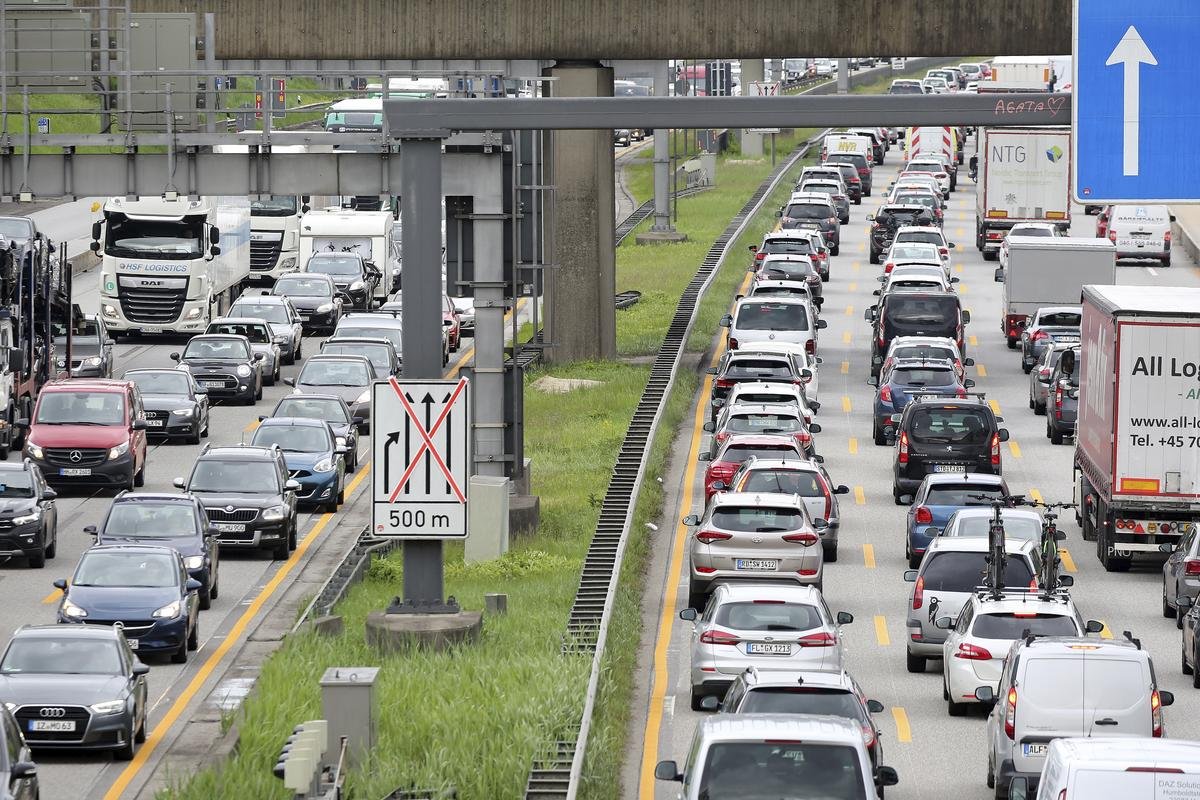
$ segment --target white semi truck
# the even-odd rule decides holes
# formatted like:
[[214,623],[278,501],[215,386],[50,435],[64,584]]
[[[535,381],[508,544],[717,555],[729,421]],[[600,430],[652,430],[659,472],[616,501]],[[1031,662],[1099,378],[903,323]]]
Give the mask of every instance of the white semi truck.
[[1018,222],[1047,222],[1055,225],[1064,233],[1069,229],[1071,220],[1070,178],[1071,174],[1072,142],[1070,127],[1041,127],[1037,128],[983,128],[978,134],[974,168],[978,185],[976,195],[976,246],[987,260],[995,260],[1008,229]]
[[1162,545],[1172,546],[1200,520],[1200,288],[1169,286],[1087,286],[1083,290],[1082,339],[1075,460],[1075,473],[1083,538],[1095,541],[1098,558],[1108,571],[1128,570],[1133,555],[1160,555]]
[[299,270],[300,225],[302,216],[310,199],[306,196],[291,196],[271,195],[250,199],[250,281],[272,284],[279,276]]
[[212,197],[188,198],[180,195],[172,200],[160,197],[112,198],[103,205],[103,220],[94,223],[92,249],[102,256],[100,275],[100,310],[110,334],[118,335],[126,332],[188,334],[202,333],[212,319],[224,313],[241,292],[250,274],[250,206],[246,197]]

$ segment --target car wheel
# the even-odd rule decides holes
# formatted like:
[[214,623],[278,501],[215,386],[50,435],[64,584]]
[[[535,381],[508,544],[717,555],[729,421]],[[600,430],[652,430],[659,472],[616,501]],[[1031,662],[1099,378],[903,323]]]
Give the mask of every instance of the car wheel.
[[125,744],[114,749],[113,754],[115,760],[124,761],[129,761],[134,758],[136,747],[135,741],[136,737],[136,733],[131,722],[130,728],[125,732]]
[[706,694],[694,687],[692,687],[690,695],[691,699],[691,707],[693,711],[702,711],[701,703],[706,696]]
[[882,429],[875,426],[873,426],[873,440],[875,445],[880,446],[887,446],[887,441],[883,433]]
[[984,249],[983,252],[983,257],[985,261],[994,261],[998,260],[998,251],[991,251]]
[[1186,650],[1181,645],[1181,668],[1182,674],[1186,676],[1194,674],[1194,667],[1188,663],[1186,656]]
[[196,651],[199,647],[199,618],[198,614],[196,619],[187,638],[186,648],[190,651]]
[[139,487],[143,487],[145,484],[145,462],[134,476],[133,481],[134,486]]
[[31,569],[40,569],[45,567],[47,554],[45,546],[34,551],[29,551],[27,554],[28,564]]
[[264,377],[263,386],[274,386],[276,383],[278,375],[278,370],[277,368],[268,375]]
[[965,703],[954,702],[953,700],[947,699],[947,711],[949,716],[954,717],[961,717],[966,716],[969,710],[969,706]]
[[261,382],[259,382],[256,388],[255,392],[251,401],[251,405],[252,404],[257,401],[262,399],[263,395],[263,387]]
[[1023,357],[1022,362],[1022,371],[1026,374],[1030,373],[1034,365],[1033,363],[1027,363]]
[[273,560],[281,561],[285,561],[288,559],[290,552],[289,543],[290,545],[290,536],[273,547],[271,552]]
[[894,487],[893,490],[893,494],[895,505],[904,505],[900,498],[901,498],[901,494],[898,489]]
[[1181,609],[1176,609],[1175,614],[1175,621],[1177,630],[1182,630],[1183,628],[1185,612]]
[[1193,688],[1197,688],[1200,689],[1200,671],[1195,668],[1197,663],[1196,656],[1196,651],[1194,648],[1193,655],[1193,667],[1191,675]]
[[199,444],[202,436],[201,424],[198,420],[194,426],[194,431],[186,438],[186,442],[190,444]]
[[171,661],[174,663],[182,664],[188,661],[189,642],[185,640],[180,646],[171,656]]
[[1166,586],[1164,581],[1162,596],[1162,616],[1165,618],[1172,618],[1176,617],[1176,612],[1174,608],[1169,605],[1166,593]]
[[1032,401],[1032,408],[1036,416],[1042,416],[1046,415],[1046,404]]
[[199,608],[202,610],[208,610],[211,608],[212,600],[211,586],[206,586],[201,589],[199,596]]
[[134,741],[139,744],[144,743],[146,739],[146,720],[144,715],[134,735]]
[[1048,419],[1047,424],[1047,433],[1051,443],[1054,445],[1062,445],[1064,442],[1064,433],[1056,429]]
[[869,264],[879,264],[879,257],[873,250],[869,252]]
[[343,483],[339,488],[337,498],[337,504],[345,504],[345,487]]
[[838,256],[840,253],[840,243],[835,245],[831,246],[830,251],[830,255],[834,256]]
[[906,650],[906,668],[909,673],[925,673],[927,661],[926,657],[916,656]]
[[825,562],[830,563],[836,563],[838,560],[838,546],[836,541],[831,545],[823,547],[823,554]]
[[1169,268],[1171,265],[1171,257],[1166,257],[1168,258],[1163,259],[1161,263],[1161,267],[1165,268]]
[[990,762],[988,766],[985,782],[988,789],[994,789],[995,784],[994,772]]

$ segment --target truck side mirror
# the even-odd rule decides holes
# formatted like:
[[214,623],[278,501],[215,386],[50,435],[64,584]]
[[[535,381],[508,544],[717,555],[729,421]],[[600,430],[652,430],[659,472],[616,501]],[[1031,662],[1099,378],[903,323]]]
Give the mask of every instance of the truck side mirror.
[[100,221],[94,221],[91,227],[91,235],[93,240],[97,242],[101,238],[102,225]]
[[994,281],[1000,283],[1005,282],[1004,271],[1002,267],[998,268],[994,272]]
[[12,372],[17,373],[23,372],[24,366],[24,351],[20,348],[9,348],[8,359],[9,368]]
[[221,248],[217,245],[212,245],[210,248],[210,253],[213,257],[221,255]]
[[969,324],[971,321],[971,312],[967,310],[963,310],[961,313],[962,317],[962,324]]
[[219,229],[214,226],[209,228],[209,239],[211,245],[215,245],[219,244],[220,240],[220,233]]

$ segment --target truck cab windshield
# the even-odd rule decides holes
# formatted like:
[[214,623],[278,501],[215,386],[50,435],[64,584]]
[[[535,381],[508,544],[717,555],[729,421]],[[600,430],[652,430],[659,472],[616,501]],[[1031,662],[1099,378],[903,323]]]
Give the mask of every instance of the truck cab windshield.
[[130,258],[157,258],[173,260],[195,259],[202,256],[204,249],[202,240],[203,224],[201,220],[139,220],[131,219],[122,214],[110,214],[104,252],[110,256]]
[[296,215],[298,208],[296,196],[280,196],[272,195],[268,197],[251,200],[251,216],[274,216],[278,217]]

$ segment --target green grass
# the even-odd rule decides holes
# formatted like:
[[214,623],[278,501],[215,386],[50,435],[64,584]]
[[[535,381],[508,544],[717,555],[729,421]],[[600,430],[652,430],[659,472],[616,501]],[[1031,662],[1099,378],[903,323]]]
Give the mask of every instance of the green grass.
[[[289,111],[284,117],[272,120],[273,128],[291,127],[324,119],[324,108],[308,111],[291,111],[297,106],[309,106],[317,103],[326,104],[357,95],[347,90],[332,91],[322,90],[318,81],[313,78],[291,77],[286,79],[285,105]],[[223,118],[244,110],[243,104],[253,109],[256,91],[252,88],[221,91],[219,103]],[[254,76],[241,76],[238,81],[238,87],[254,87]],[[264,90],[264,108],[270,104],[269,90]],[[264,121],[256,119],[252,129],[261,130]]]

